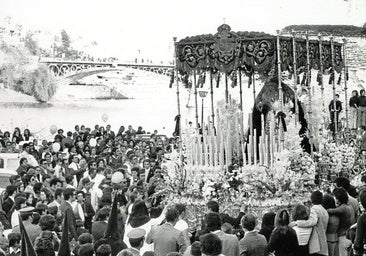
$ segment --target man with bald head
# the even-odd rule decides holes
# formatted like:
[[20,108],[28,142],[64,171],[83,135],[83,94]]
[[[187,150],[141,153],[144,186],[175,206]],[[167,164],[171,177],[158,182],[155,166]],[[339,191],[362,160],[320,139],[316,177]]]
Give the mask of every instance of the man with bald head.
[[255,230],[257,223],[256,217],[252,214],[247,214],[242,218],[241,223],[244,230],[245,231],[244,238],[240,240],[239,244],[240,250],[240,255],[243,256],[262,256],[267,255],[267,241],[265,237],[263,235],[259,234],[257,230]]

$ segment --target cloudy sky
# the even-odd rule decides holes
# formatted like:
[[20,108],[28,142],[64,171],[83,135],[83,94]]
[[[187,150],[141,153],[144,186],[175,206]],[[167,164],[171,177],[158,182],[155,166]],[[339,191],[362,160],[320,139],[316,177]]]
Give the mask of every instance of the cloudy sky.
[[223,1],[211,0],[82,0],[0,0],[0,18],[11,16],[16,23],[20,23],[27,28],[51,31],[56,33],[62,29],[66,29],[75,41],[80,37],[91,41],[95,40],[99,43],[95,54],[100,54],[120,57],[122,59],[130,59],[137,55],[139,50],[142,57],[157,60],[166,60],[172,56],[172,36],[180,38],[190,35],[209,33],[215,33],[217,27],[225,21],[236,31],[254,30],[273,33],[287,25],[294,24],[345,24],[362,25],[366,20],[366,15],[360,16],[366,12],[366,0],[227,0]]

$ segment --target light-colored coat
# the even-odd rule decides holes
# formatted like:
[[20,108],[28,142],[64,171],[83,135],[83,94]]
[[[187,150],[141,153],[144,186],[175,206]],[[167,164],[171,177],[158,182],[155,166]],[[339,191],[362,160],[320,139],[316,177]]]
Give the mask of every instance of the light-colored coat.
[[212,233],[217,235],[222,242],[222,254],[224,254],[226,256],[239,256],[239,241],[235,235],[233,235],[227,234],[220,230],[221,231],[216,231],[212,232]]
[[184,238],[182,232],[174,228],[174,226],[170,223],[165,223],[164,225],[152,227],[151,231],[148,234],[145,241],[149,244],[154,243],[154,252],[159,256],[164,256],[171,252],[180,252],[184,253],[186,249]]
[[296,221],[297,226],[302,227],[314,227],[310,238],[309,245],[309,253],[312,254],[316,253],[322,255],[328,255],[328,247],[326,235],[326,232],[329,219],[329,216],[326,210],[320,205],[313,205],[310,211],[310,215],[308,220],[300,220]]

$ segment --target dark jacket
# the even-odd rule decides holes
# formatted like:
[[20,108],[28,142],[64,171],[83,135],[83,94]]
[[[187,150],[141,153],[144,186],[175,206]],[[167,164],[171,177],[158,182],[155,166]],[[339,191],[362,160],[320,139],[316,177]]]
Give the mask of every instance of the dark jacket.
[[364,251],[364,246],[366,239],[366,213],[363,213],[358,219],[357,224],[355,241],[354,242],[354,249],[356,253],[355,255],[358,256],[362,256]]
[[6,201],[5,199],[2,205],[2,207],[3,211],[7,214],[10,210],[14,204],[14,201],[9,197],[7,197]]
[[71,206],[68,202],[65,201],[61,203],[60,208],[61,214],[63,219],[65,217],[67,210],[69,213],[68,223],[69,231],[71,235],[70,239],[74,238],[76,240],[78,239],[76,231],[76,221],[74,213]]

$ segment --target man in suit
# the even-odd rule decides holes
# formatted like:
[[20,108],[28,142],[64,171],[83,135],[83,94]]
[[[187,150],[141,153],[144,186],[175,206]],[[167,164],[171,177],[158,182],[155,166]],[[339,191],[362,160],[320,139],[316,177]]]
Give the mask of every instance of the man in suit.
[[149,244],[154,243],[154,252],[159,256],[164,256],[171,252],[185,252],[186,246],[182,232],[174,228],[174,226],[178,220],[179,214],[177,210],[173,208],[166,210],[166,223],[160,226],[153,227],[147,236],[146,241]]
[[222,226],[220,215],[216,212],[211,212],[206,215],[205,220],[207,228],[207,230],[213,234],[217,235],[222,242],[222,254],[226,256],[239,256],[239,242],[236,236],[234,235],[224,233],[221,229],[221,224]]
[[323,200],[323,194],[319,191],[314,191],[311,195],[311,201],[313,205],[310,211],[310,215],[308,220],[298,220],[294,223],[299,227],[314,227],[309,241],[309,253],[311,254],[324,255],[328,255],[328,247],[326,233],[329,217],[328,213],[321,204]]
[[8,214],[8,213],[13,206],[14,204],[14,197],[17,191],[17,187],[13,185],[8,185],[6,188],[6,193],[8,196],[4,201],[2,205],[2,208],[5,213]]
[[64,199],[59,208],[61,213],[62,217],[65,217],[67,211],[69,212],[68,225],[71,236],[70,239],[74,238],[76,240],[78,239],[76,231],[76,221],[72,206],[72,204],[76,199],[76,192],[74,188],[66,188],[63,193]]
[[256,218],[255,216],[251,214],[246,214],[242,219],[242,226],[245,232],[244,237],[244,238],[240,240],[239,244],[240,248],[240,256],[262,256],[267,255],[267,242],[266,238],[262,235],[257,232],[259,231],[254,230],[256,226],[257,222]]
[[96,221],[92,225],[92,234],[94,238],[94,241],[98,241],[100,239],[104,237],[104,235],[107,225],[107,217],[109,216],[110,210],[109,208],[105,207],[103,207],[97,212],[96,217]]

